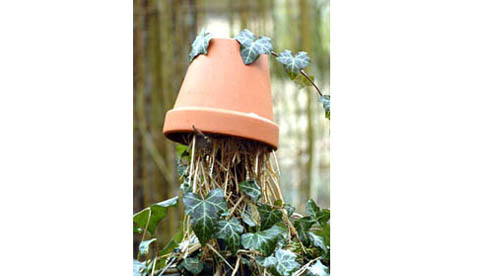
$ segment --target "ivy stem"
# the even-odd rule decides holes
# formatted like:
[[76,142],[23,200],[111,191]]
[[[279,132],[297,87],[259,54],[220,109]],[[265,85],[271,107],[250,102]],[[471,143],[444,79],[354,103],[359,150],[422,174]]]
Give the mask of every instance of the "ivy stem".
[[[322,97],[323,95],[320,89],[319,88],[311,78],[306,73],[302,68],[300,71],[300,72],[314,87],[320,96]],[[279,57],[279,54],[272,50],[271,53],[273,56],[278,57]]]

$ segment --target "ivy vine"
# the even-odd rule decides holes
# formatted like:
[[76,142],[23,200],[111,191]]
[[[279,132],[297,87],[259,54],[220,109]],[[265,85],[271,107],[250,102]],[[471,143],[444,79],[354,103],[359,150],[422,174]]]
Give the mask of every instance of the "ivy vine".
[[[290,79],[302,86],[313,86],[319,95],[319,102],[322,103],[325,113],[325,117],[330,120],[330,95],[324,95],[314,81],[314,77],[306,73],[304,69],[310,64],[310,59],[308,55],[305,51],[300,51],[294,55],[291,50],[285,50],[279,53],[273,50],[271,42],[271,38],[264,36],[260,36],[257,38],[255,34],[248,29],[244,29],[234,38],[241,45],[240,50],[240,54],[244,64],[247,65],[251,64],[256,61],[261,54],[271,55],[275,57],[277,61],[282,64]],[[192,49],[190,53],[190,62],[201,53],[207,55],[208,51],[208,46],[211,38],[211,34],[207,33],[204,27],[201,31],[192,44]]]

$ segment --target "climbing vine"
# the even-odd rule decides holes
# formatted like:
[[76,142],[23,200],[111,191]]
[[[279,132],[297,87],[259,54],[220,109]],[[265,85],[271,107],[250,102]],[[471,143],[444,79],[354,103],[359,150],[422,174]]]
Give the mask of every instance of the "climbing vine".
[[[247,29],[243,29],[235,38],[240,44],[240,54],[245,65],[248,65],[256,61],[261,54],[271,55],[275,57],[277,61],[282,64],[290,79],[302,86],[313,86],[319,96],[319,100],[322,104],[324,109],[326,118],[330,120],[330,95],[324,95],[314,81],[312,76],[306,73],[304,69],[310,64],[310,59],[308,55],[305,51],[300,51],[294,55],[291,50],[285,50],[279,53],[273,50],[271,38],[263,36],[256,37],[254,33]],[[208,50],[208,46],[212,36],[204,27],[196,38],[192,45],[192,49],[190,55],[190,63],[198,54],[207,54]]]
[[[133,232],[142,236],[133,265],[134,275],[170,275],[175,273],[185,275],[226,275],[324,276],[330,274],[330,210],[321,208],[311,199],[307,202],[305,215],[297,213],[292,205],[284,202],[277,180],[277,175],[271,163],[271,150],[256,142],[237,138],[207,136],[193,126],[193,133],[189,138],[189,146],[177,145],[178,156],[177,169],[179,176],[181,195],[152,205],[133,215]],[[240,54],[245,66],[254,63],[261,54],[271,55],[283,65],[289,77],[297,83],[313,86],[319,95],[319,100],[323,105],[326,118],[330,119],[330,95],[324,95],[304,69],[311,63],[308,55],[304,50],[294,54],[289,49],[278,53],[273,50],[270,37],[258,36],[247,30],[243,30],[235,38],[240,45]],[[165,219],[170,208],[176,208],[182,204],[185,216],[182,227],[164,248],[157,248],[156,227]],[[207,54],[211,36],[204,27],[193,42],[189,58],[191,63],[199,54]]]

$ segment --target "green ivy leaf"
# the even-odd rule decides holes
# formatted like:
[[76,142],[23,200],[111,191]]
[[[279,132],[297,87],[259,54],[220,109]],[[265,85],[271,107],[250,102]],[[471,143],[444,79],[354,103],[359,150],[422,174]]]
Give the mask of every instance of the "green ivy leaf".
[[257,184],[255,180],[245,180],[247,181],[242,181],[239,185],[240,191],[241,191],[250,197],[254,200],[259,200],[261,196],[261,190],[259,186]]
[[327,209],[320,209],[315,202],[311,199],[307,201],[306,211],[307,215],[312,217],[318,224],[323,225],[324,225],[329,221],[330,217],[330,211]]
[[156,241],[156,238],[154,238],[146,241],[142,241],[139,245],[139,251],[141,256],[147,255],[149,251],[149,246],[152,242]]
[[188,178],[185,177],[183,182],[180,186],[180,189],[184,195],[188,193],[192,192],[192,188],[189,182]]
[[252,227],[256,226],[256,223],[247,212],[245,212],[242,217],[242,221],[249,226]]
[[317,261],[309,267],[307,268],[311,275],[316,276],[327,276],[330,274],[326,271],[328,271],[328,268],[322,264],[320,260]]
[[325,252],[327,252],[327,248],[324,242],[322,237],[319,236],[312,232],[308,232],[306,233],[311,245],[313,245],[313,246],[321,249]]
[[228,221],[224,220],[219,221],[216,233],[216,237],[224,240],[227,244],[228,248],[232,250],[232,253],[236,253],[240,246],[240,242],[241,240],[240,235],[243,231],[243,227],[238,219],[234,217]]
[[309,238],[307,234],[308,231],[312,226],[315,222],[312,217],[307,216],[299,219],[294,222],[294,226],[302,242],[306,244],[310,244],[310,242]]
[[190,59],[189,61],[192,62],[192,61],[197,55],[202,54],[207,54],[209,43],[212,37],[211,33],[206,32],[205,26],[197,36],[192,44],[192,49],[189,55]]
[[215,189],[210,192],[204,201],[197,194],[191,193],[186,194],[183,199],[186,214],[191,216],[191,221],[193,230],[203,247],[213,235],[217,220],[219,216],[219,212],[223,212],[227,211],[227,205],[224,198],[222,189]]
[[295,207],[290,204],[286,203],[288,204],[285,204],[284,208],[286,209],[288,217],[291,217],[295,210]]
[[[296,76],[294,79],[294,83],[300,88],[309,87],[307,86],[312,86],[312,84],[306,77],[301,74],[296,74]],[[313,81],[315,80],[314,76],[309,74],[308,73],[309,78]]]
[[[278,57],[276,59],[281,63],[285,66],[284,67],[288,73],[292,73],[297,74],[303,69],[310,64],[310,59],[307,54],[307,53],[303,51],[299,52],[294,56],[293,56],[291,51],[289,50],[284,50],[284,51],[280,53]],[[293,75],[289,74],[290,77],[292,78]]]
[[266,268],[272,268],[276,266],[277,264],[277,259],[274,257],[276,256],[270,256],[265,258],[263,257],[258,257],[256,258],[256,262],[261,266],[265,267]]
[[325,114],[326,118],[330,120],[330,95],[323,95],[319,100],[323,105],[324,111],[325,109]]
[[157,263],[160,267],[164,267],[166,264],[167,259],[170,257],[169,255],[174,249],[178,247],[183,238],[183,229],[180,229],[180,231],[178,231],[164,248],[158,252],[157,256],[163,256],[159,258]]
[[[134,232],[138,233],[139,231],[143,231],[146,227],[148,231],[153,235],[157,227],[159,222],[167,215],[167,208],[177,206],[178,202],[178,196],[175,197],[168,200],[153,204],[150,206],[133,215],[134,228]],[[150,221],[148,218],[150,212]],[[149,222],[147,227],[147,221]]]
[[319,231],[315,231],[315,233],[322,237],[325,244],[328,248],[330,245],[330,225],[329,223],[325,225]]
[[300,268],[300,264],[295,260],[297,256],[292,252],[288,250],[278,249],[275,253],[275,257],[277,260],[276,265],[276,269],[279,274],[283,276],[288,276],[292,274],[292,273]]
[[245,29],[238,34],[235,39],[241,44],[241,55],[243,62],[247,65],[252,63],[257,60],[260,54],[270,54],[272,50],[271,39],[268,37],[264,37],[260,36],[259,38],[255,40],[255,36],[252,32],[247,29]]
[[277,241],[279,237],[285,230],[278,226],[273,226],[272,228],[254,233],[246,233],[241,236],[241,243],[244,248],[249,249],[254,249],[260,252],[266,256],[270,255],[276,247]]
[[185,259],[184,259],[180,265],[184,268],[190,272],[194,274],[199,274],[203,269],[203,264],[199,259],[198,257],[190,257]]
[[282,221],[282,211],[278,209],[274,209],[266,204],[259,204],[258,209],[259,215],[260,213],[261,223],[261,230],[263,230],[269,228],[278,222]]

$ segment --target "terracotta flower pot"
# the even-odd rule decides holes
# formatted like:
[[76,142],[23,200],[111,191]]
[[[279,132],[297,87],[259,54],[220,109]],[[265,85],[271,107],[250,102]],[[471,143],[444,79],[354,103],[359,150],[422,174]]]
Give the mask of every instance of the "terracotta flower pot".
[[240,55],[240,45],[235,39],[211,39],[207,55],[199,55],[193,60],[188,69],[173,109],[167,112],[163,132],[168,138],[177,142],[184,143],[182,135],[193,132],[192,124],[196,128],[205,133],[235,136],[255,140],[264,143],[277,150],[279,130],[278,126],[273,121],[273,112],[270,88],[270,81],[268,55],[262,55],[253,63],[249,65],[244,65]]

